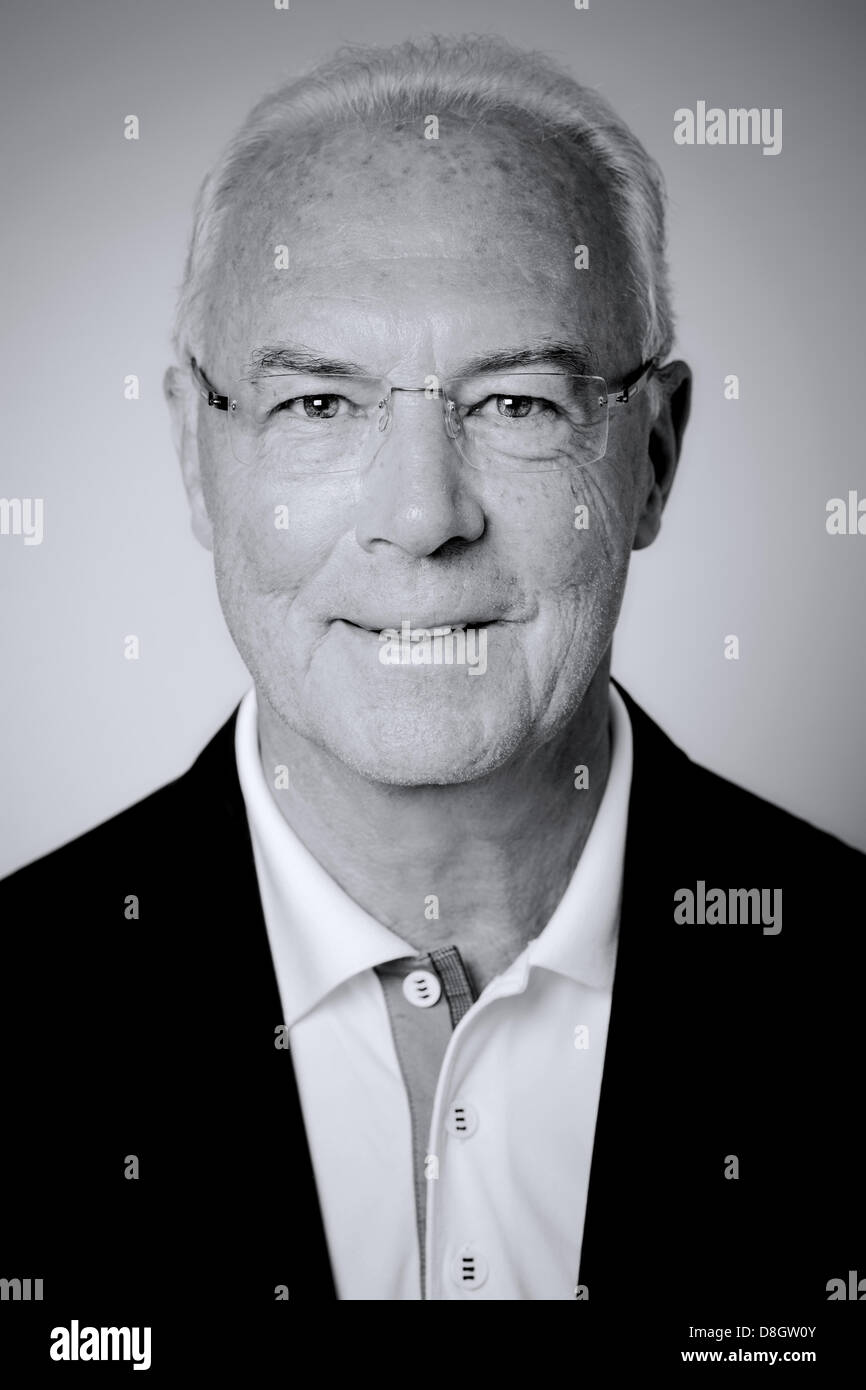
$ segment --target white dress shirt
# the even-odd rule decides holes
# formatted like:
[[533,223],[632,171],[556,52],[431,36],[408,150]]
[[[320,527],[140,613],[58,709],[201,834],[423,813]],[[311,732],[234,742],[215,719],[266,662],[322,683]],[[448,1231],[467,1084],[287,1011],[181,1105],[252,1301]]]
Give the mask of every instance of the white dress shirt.
[[[575,1295],[613,981],[632,762],[632,733],[626,706],[611,684],[612,751],[606,789],[575,871],[549,923],[504,972],[491,980],[451,1033],[436,1089],[427,1153],[435,1157],[427,1187],[425,1271],[423,1292],[415,1205],[411,1112],[376,964],[419,954],[344,893],[295,835],[276,806],[260,763],[255,692],[250,690],[239,706],[235,755],[252,838],[261,899],[290,1045],[338,1298],[345,1300],[565,1300]],[[455,1106],[466,1111],[460,1126],[454,1124]]]

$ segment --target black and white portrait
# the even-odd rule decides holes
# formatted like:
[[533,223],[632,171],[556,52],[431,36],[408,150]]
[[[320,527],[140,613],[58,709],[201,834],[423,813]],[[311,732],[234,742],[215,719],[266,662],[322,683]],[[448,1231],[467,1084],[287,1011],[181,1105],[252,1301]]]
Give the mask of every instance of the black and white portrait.
[[862,20],[851,5],[628,3],[159,3],[82,3],[5,16],[8,292],[0,558],[5,584],[1,1020],[5,1071],[0,1357],[32,1376],[110,1360],[160,1376],[242,1362],[251,1385],[286,1367],[298,1301],[568,1301],[582,1354],[646,1369],[705,1359],[844,1365],[866,1293],[861,1118],[864,856],[863,596],[866,496],[859,419]]

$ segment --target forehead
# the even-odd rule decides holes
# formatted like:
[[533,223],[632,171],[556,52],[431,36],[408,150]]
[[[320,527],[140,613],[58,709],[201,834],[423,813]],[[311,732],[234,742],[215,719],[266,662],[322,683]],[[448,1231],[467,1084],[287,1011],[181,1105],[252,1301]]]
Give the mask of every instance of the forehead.
[[[254,169],[223,228],[218,273],[211,286],[209,312],[220,368],[241,371],[253,347],[287,340],[362,362],[373,372],[387,372],[402,361],[449,369],[448,358],[552,337],[591,344],[600,369],[630,363],[638,333],[634,304],[626,298],[626,250],[599,177],[556,139],[539,137],[505,119],[478,124],[442,117],[437,140],[425,139],[422,121],[400,128],[360,125],[312,133],[274,150]],[[589,247],[589,270],[575,269],[575,247]],[[277,247],[288,248],[281,268]]]

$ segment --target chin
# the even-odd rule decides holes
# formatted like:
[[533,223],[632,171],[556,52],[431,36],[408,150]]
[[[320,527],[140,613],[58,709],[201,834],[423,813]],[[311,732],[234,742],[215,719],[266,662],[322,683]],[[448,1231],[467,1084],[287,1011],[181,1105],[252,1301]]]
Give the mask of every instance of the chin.
[[477,719],[451,712],[448,718],[421,723],[412,715],[402,718],[392,712],[387,721],[358,719],[335,727],[321,728],[315,740],[333,756],[367,781],[399,787],[460,785],[478,780],[503,765],[522,741],[522,729],[506,721],[495,728],[484,728]]
[[432,749],[428,758],[414,750],[411,756],[401,757],[398,750],[391,749],[378,751],[330,745],[327,750],[364,780],[384,786],[405,787],[454,786],[473,782],[495,769],[496,763],[479,762],[477,754],[471,759],[444,758]]

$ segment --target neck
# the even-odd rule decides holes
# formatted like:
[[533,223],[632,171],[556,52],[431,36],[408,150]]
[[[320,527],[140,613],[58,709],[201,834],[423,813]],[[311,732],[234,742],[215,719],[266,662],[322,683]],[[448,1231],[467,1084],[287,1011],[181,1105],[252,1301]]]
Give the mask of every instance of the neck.
[[[514,759],[494,773],[470,783],[450,786],[397,787],[369,782],[321,749],[286,728],[260,697],[259,734],[263,767],[287,764],[294,770],[290,788],[272,795],[285,820],[331,877],[365,910],[422,953],[447,945],[456,944],[478,991],[515,959],[550,919],[574,871],[601,802],[609,773],[609,653],[570,722],[548,743]],[[573,770],[578,763],[590,768],[589,788],[576,791]]]

